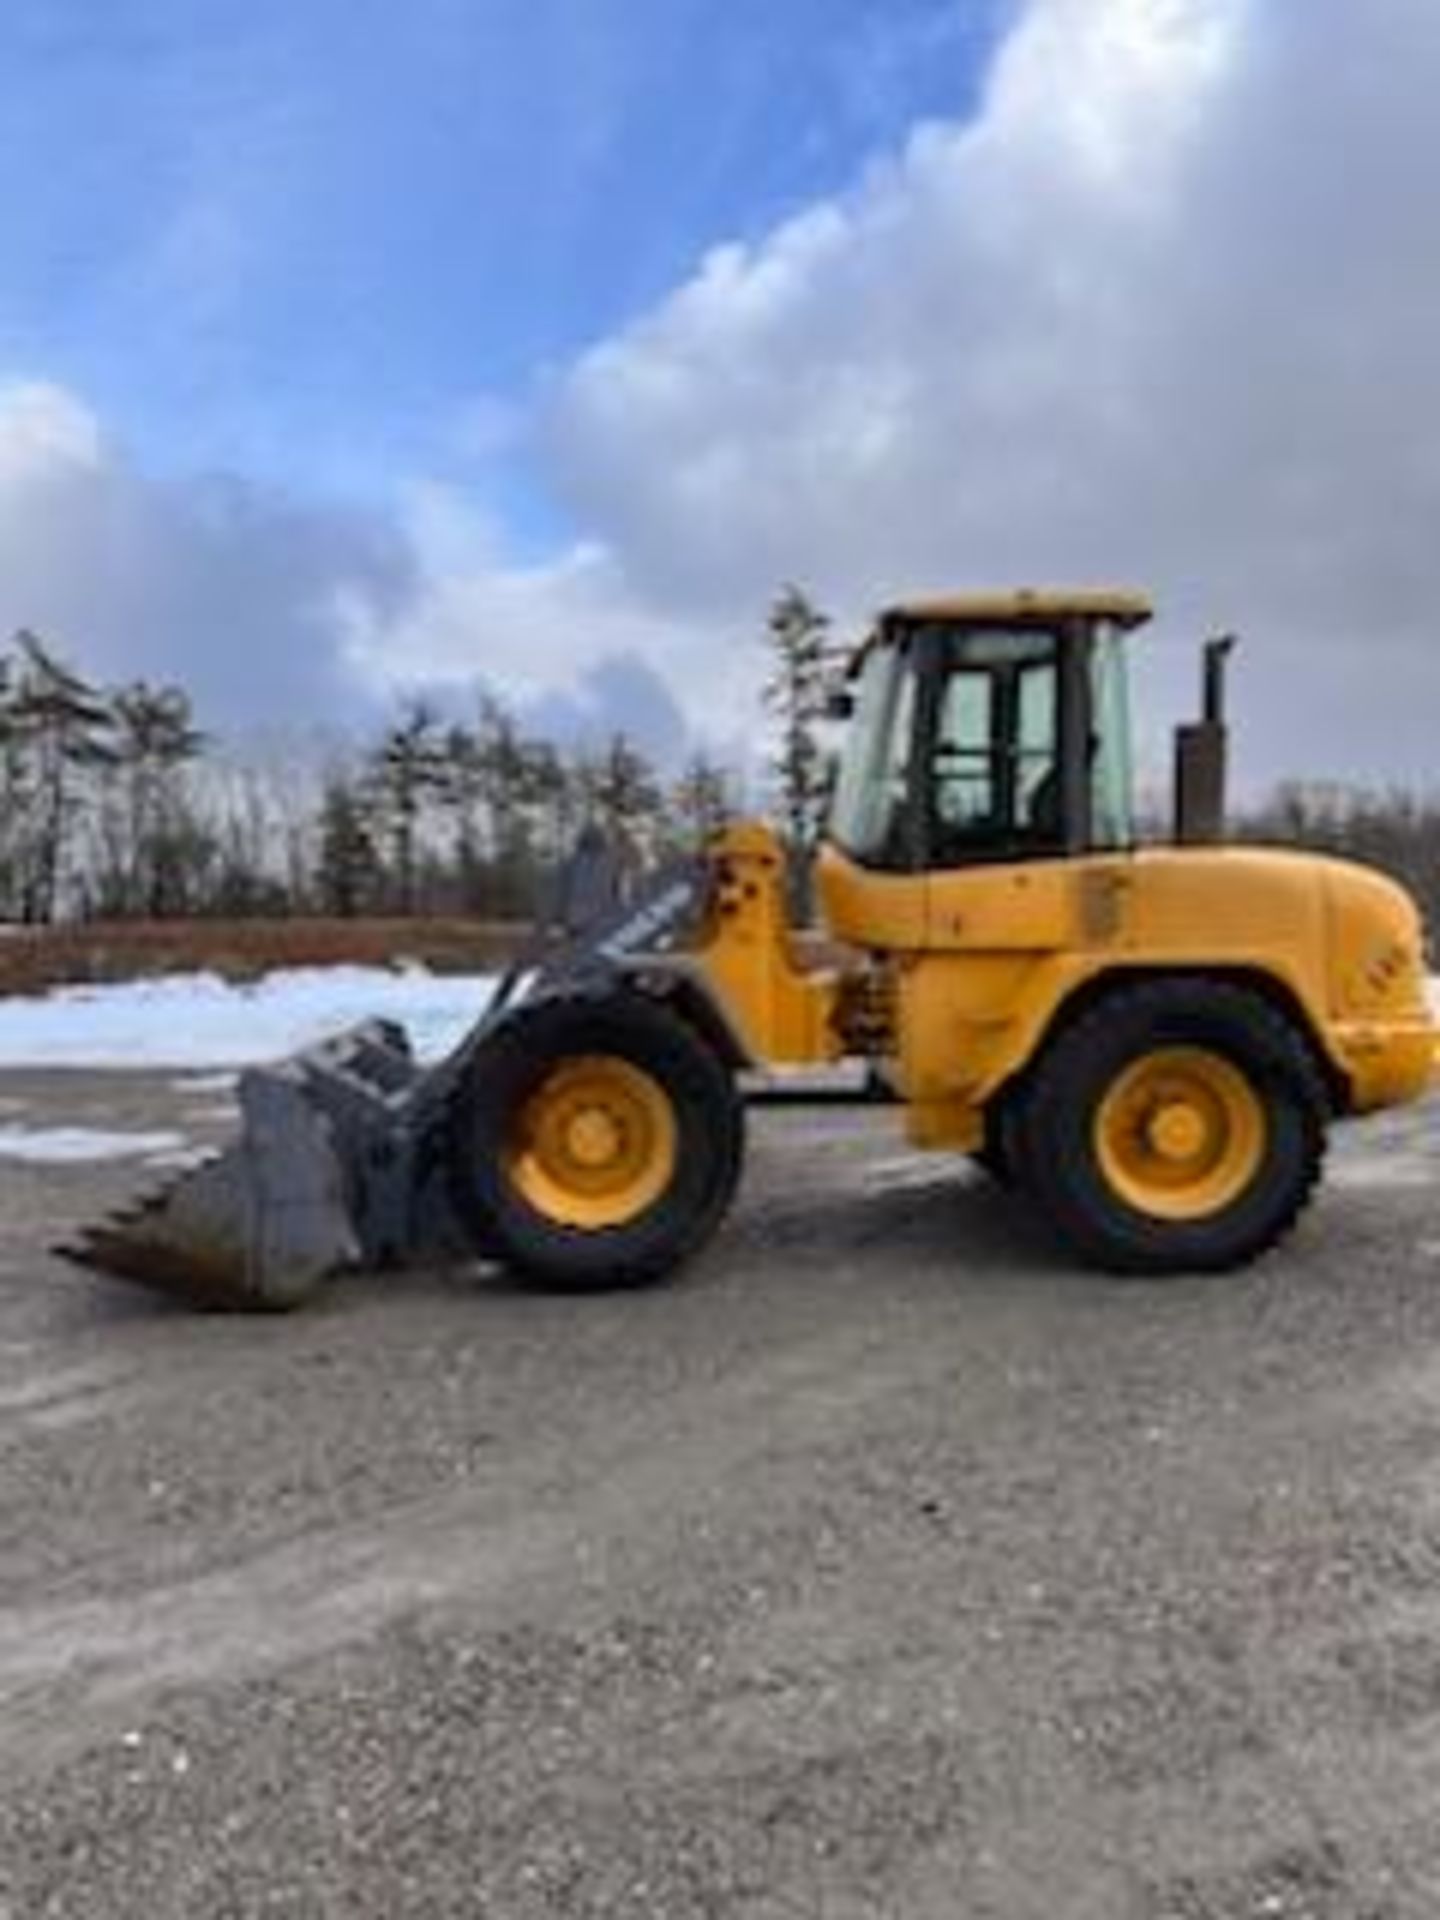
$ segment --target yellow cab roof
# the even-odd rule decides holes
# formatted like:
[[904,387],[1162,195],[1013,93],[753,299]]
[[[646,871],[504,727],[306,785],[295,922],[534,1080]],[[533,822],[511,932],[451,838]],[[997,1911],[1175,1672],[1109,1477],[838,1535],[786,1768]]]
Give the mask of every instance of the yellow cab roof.
[[1145,596],[1125,590],[1095,588],[1071,590],[1030,590],[972,593],[908,600],[890,606],[880,620],[928,620],[1007,626],[1045,625],[1070,617],[1110,621],[1127,628],[1139,627],[1153,618],[1153,607]]

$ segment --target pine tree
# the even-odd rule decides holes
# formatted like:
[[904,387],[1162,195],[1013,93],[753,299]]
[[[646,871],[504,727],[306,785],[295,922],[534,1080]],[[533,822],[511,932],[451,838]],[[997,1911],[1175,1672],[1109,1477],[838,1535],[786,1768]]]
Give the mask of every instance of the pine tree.
[[527,743],[527,796],[533,827],[533,841],[540,866],[553,871],[570,856],[584,809],[579,772],[552,742],[540,740]]
[[453,868],[461,906],[468,911],[479,911],[484,901],[488,820],[489,780],[484,754],[477,733],[464,725],[452,725],[445,733],[438,750],[437,773],[437,803],[450,821]]
[[319,852],[316,885],[324,912],[348,919],[364,911],[374,900],[381,875],[381,863],[373,835],[370,810],[360,783],[342,771],[332,771],[325,782],[320,805]]
[[663,812],[663,791],[654,767],[622,731],[612,734],[600,758],[585,769],[584,780],[588,814],[597,825],[614,837],[627,852],[648,854]]
[[523,849],[527,769],[526,747],[509,712],[492,698],[482,704],[479,737],[479,754],[491,832],[491,854],[496,867],[503,875],[513,869]]
[[492,904],[499,913],[528,915],[536,911],[538,882],[545,862],[539,850],[543,842],[546,810],[553,800],[554,751],[523,736],[503,709],[489,701],[482,716],[482,753],[487,774],[493,834]]
[[775,719],[776,747],[772,763],[780,822],[791,864],[793,890],[799,906],[807,903],[809,870],[822,825],[829,792],[829,768],[819,740],[819,727],[825,716],[828,678],[830,622],[797,586],[786,587],[771,607],[766,630],[772,665],[763,690],[765,702]]
[[19,658],[12,679],[7,711],[11,740],[26,787],[26,824],[20,856],[19,917],[30,923],[50,923],[61,906],[74,829],[87,781],[99,770],[114,764],[113,716],[103,695],[33,633],[23,629],[16,637]]
[[399,910],[409,915],[417,906],[421,828],[425,810],[442,784],[442,761],[435,713],[422,701],[410,702],[399,719],[388,731],[372,759],[372,782],[377,804],[388,835],[391,868]]
[[26,835],[29,797],[22,728],[15,709],[17,675],[13,660],[0,655],[0,920],[19,917],[21,868]]

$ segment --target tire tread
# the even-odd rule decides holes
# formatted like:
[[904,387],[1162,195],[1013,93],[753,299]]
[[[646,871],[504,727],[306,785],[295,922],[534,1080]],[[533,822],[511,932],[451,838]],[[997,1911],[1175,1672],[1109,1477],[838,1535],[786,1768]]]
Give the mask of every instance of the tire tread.
[[[684,1020],[631,988],[551,997],[515,1009],[477,1053],[449,1117],[445,1161],[452,1203],[477,1252],[534,1282],[560,1290],[633,1288],[656,1283],[690,1258],[715,1231],[730,1204],[743,1166],[743,1108],[731,1074],[709,1044]],[[548,1065],[577,1054],[609,1051],[651,1071],[683,1105],[681,1152],[688,1160],[683,1179],[637,1223],[594,1233],[541,1221],[504,1180],[500,1147],[506,1121]],[[679,1212],[680,1190],[694,1203]]]
[[[1020,1187],[1039,1207],[1054,1230],[1093,1263],[1111,1271],[1136,1275],[1234,1271],[1275,1248],[1293,1232],[1322,1178],[1331,1097],[1307,1036],[1262,994],[1236,983],[1195,976],[1174,976],[1118,986],[1067,1023],[1048,1045],[1020,1089],[1015,1106],[1016,1172]],[[1096,1090],[1087,1083],[1114,1051],[1118,1031],[1133,1030],[1136,1054],[1147,1045],[1193,1044],[1250,1056],[1236,1061],[1266,1082],[1263,1096],[1273,1124],[1277,1095],[1290,1105],[1300,1134],[1271,1206],[1259,1208],[1249,1232],[1217,1231],[1213,1223],[1189,1223],[1181,1230],[1134,1213],[1115,1200],[1094,1205],[1089,1178],[1077,1179],[1073,1159],[1083,1148],[1065,1137],[1066,1125]],[[1254,1189],[1240,1205],[1254,1205]]]

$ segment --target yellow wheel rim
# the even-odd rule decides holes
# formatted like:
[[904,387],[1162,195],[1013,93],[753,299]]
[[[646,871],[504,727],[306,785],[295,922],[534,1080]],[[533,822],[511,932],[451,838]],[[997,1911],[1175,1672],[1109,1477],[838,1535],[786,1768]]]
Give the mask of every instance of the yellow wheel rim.
[[1135,1210],[1166,1222],[1197,1221],[1219,1215],[1243,1196],[1263,1168],[1269,1125],[1261,1098],[1245,1074],[1225,1057],[1201,1048],[1173,1047],[1146,1054],[1122,1071],[1102,1100],[1095,1119],[1095,1146],[1100,1169],[1110,1189]]
[[556,1224],[593,1231],[624,1226],[640,1217],[663,1195],[673,1179],[678,1159],[678,1133],[672,1103],[660,1084],[644,1071],[615,1056],[577,1056],[554,1068],[531,1094],[516,1117],[504,1151],[505,1169],[514,1188],[535,1211]]

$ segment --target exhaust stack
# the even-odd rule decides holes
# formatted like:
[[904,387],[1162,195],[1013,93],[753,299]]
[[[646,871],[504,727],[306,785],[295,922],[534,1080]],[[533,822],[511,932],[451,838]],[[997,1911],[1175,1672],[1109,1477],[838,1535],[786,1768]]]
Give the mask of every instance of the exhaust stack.
[[1203,659],[1203,699],[1201,720],[1177,728],[1175,744],[1175,835],[1179,845],[1211,845],[1223,842],[1226,836],[1228,753],[1228,725],[1226,715],[1226,684],[1229,659],[1238,643],[1235,635],[1224,635],[1206,642]]

